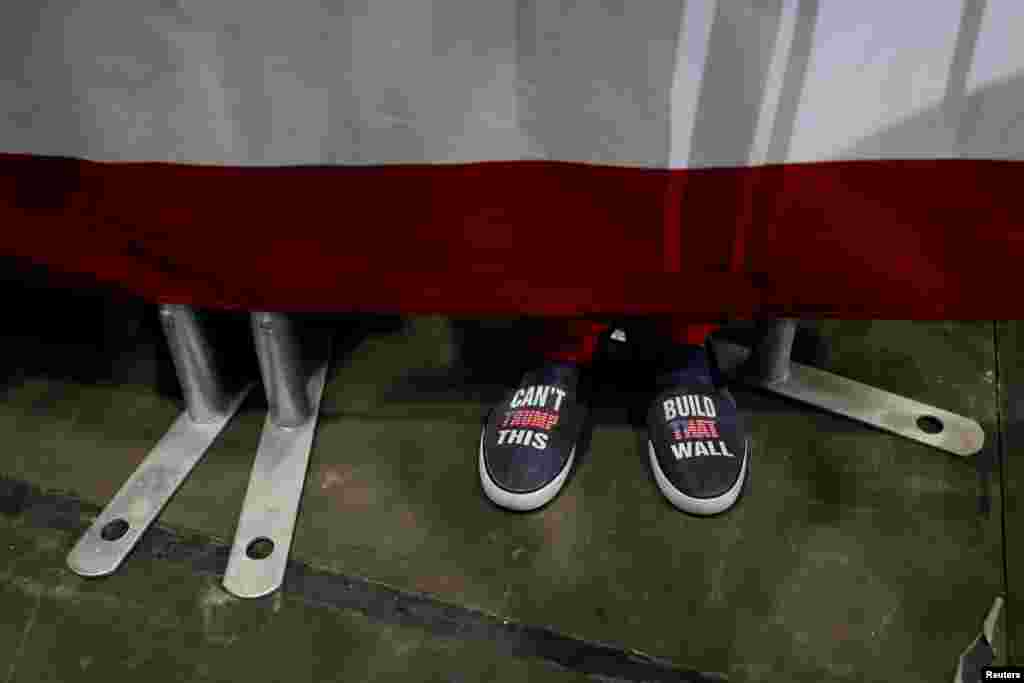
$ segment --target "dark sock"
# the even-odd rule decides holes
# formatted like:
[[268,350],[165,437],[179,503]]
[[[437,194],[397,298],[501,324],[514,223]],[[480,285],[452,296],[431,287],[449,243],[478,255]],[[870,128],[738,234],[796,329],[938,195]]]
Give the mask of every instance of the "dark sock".
[[706,348],[702,345],[672,345],[663,351],[656,383],[661,387],[673,386],[682,384],[687,386],[702,385],[714,386],[710,361],[708,357]]
[[542,384],[563,385],[569,385],[575,388],[575,381],[579,376],[583,365],[577,362],[558,360],[560,361],[548,361],[528,374],[531,380]]

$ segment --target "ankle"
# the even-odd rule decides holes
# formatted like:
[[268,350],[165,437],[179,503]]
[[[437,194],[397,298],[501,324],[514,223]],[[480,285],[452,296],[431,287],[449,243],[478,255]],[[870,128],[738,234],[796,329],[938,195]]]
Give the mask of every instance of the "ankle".
[[702,345],[688,344],[674,344],[664,349],[661,354],[657,372],[657,381],[658,385],[673,384],[702,384],[713,385],[712,368],[706,347]]

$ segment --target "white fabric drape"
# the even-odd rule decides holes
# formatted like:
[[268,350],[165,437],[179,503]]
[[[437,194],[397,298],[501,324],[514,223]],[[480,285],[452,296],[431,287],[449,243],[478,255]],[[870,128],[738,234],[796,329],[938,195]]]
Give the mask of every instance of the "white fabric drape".
[[737,0],[556,1],[552,0],[362,0],[333,4],[310,0],[284,2],[224,0],[55,0],[9,4],[0,23],[0,151],[124,161],[145,160],[241,165],[442,163],[490,160],[545,159],[634,166],[698,168],[844,159],[966,158],[1021,159],[1024,153],[1024,4],[1018,0],[895,2],[887,0],[781,0],[753,3]]

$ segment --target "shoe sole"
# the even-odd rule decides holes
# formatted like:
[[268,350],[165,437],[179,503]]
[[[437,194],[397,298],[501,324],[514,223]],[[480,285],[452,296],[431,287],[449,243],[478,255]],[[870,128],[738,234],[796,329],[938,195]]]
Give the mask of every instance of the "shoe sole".
[[536,510],[552,500],[562,488],[572,468],[574,461],[576,446],[574,445],[566,462],[562,469],[552,481],[538,489],[527,493],[517,493],[506,490],[494,481],[487,470],[484,453],[484,438],[486,427],[481,431],[478,462],[481,485],[486,496],[495,504],[506,509],[517,511],[529,511]]
[[656,482],[663,495],[678,509],[691,514],[702,516],[708,516],[718,514],[727,510],[735,504],[743,489],[747,476],[750,446],[749,437],[745,443],[745,448],[741,470],[735,483],[724,493],[710,498],[701,498],[688,495],[674,486],[662,470],[658,462],[652,442],[648,439],[649,458]]

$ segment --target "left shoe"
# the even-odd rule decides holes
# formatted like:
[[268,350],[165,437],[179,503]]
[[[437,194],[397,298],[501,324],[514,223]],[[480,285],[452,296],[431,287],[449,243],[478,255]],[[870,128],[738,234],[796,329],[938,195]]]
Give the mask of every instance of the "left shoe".
[[730,509],[740,497],[749,475],[750,440],[732,395],[724,388],[716,388],[708,356],[710,352],[705,346],[688,346],[674,349],[674,370],[665,371],[657,378],[658,392],[648,412],[649,461],[658,487],[673,506],[687,513],[703,516],[715,515]]
[[517,390],[509,393],[487,418],[480,435],[478,465],[481,486],[486,496],[496,505],[510,510],[529,511],[538,509],[552,500],[566,483],[575,462],[577,446],[581,437],[589,392],[589,372],[575,364],[553,362],[525,374]]

